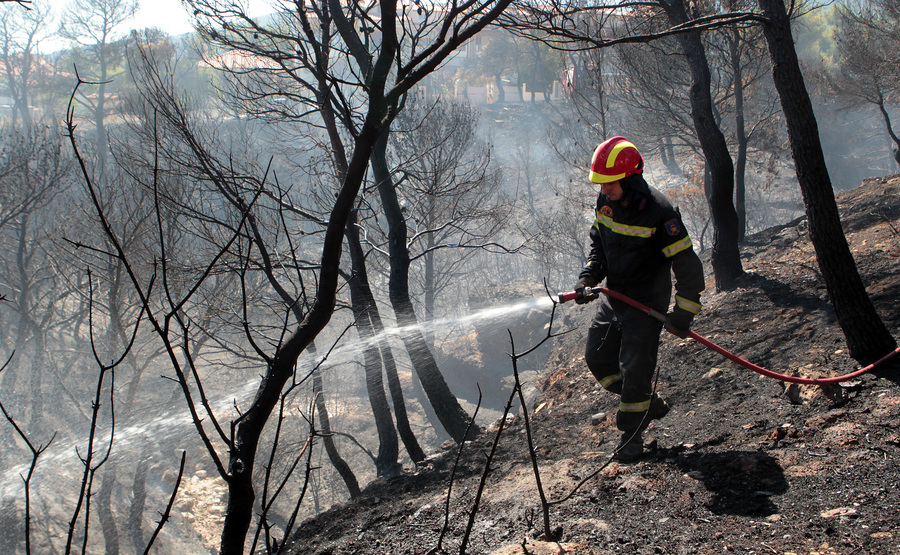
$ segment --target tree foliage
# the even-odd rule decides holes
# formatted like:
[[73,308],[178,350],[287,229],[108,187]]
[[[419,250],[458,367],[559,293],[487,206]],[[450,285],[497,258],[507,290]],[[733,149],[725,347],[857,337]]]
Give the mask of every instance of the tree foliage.
[[837,51],[836,68],[826,72],[826,81],[831,91],[836,94],[847,107],[874,107],[879,113],[886,131],[894,145],[895,160],[900,164],[900,139],[892,121],[891,114],[895,115],[900,99],[900,72],[897,68],[900,63],[900,3],[892,0],[880,0],[876,2],[842,8],[838,11],[840,26],[836,37]]

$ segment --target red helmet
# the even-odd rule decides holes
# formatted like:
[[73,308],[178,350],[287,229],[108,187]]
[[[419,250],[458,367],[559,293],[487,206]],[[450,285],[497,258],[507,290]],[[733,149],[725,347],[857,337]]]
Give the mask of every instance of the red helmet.
[[643,165],[643,159],[635,146],[620,135],[609,139],[600,144],[594,152],[590,169],[590,180],[595,183],[609,183],[620,180],[631,175],[642,173]]

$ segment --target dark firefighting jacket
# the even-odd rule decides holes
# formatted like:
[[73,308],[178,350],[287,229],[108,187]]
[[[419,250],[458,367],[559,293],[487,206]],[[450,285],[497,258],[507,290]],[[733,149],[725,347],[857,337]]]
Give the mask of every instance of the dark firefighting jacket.
[[671,273],[675,275],[675,310],[685,310],[693,316],[701,310],[700,293],[705,288],[702,263],[692,247],[692,243],[678,211],[664,195],[650,186],[638,175],[623,181],[623,198],[619,201],[612,201],[602,193],[598,196],[595,221],[590,232],[592,244],[587,263],[578,278],[588,286],[596,285],[606,278],[608,288],[626,295],[662,313],[667,312],[672,288]]

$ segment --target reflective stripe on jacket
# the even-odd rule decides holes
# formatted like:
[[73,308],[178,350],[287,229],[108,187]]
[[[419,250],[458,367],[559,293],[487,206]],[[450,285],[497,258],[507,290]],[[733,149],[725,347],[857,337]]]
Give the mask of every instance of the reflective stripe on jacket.
[[579,276],[582,280],[596,284],[606,278],[608,287],[643,302],[662,312],[668,309],[671,287],[670,269],[675,274],[676,306],[693,314],[700,312],[700,293],[705,288],[702,263],[692,247],[692,243],[678,211],[664,195],[648,185],[640,176],[623,185],[624,196],[621,201],[612,201],[602,193],[598,196],[595,221],[590,232],[592,244],[587,264]]

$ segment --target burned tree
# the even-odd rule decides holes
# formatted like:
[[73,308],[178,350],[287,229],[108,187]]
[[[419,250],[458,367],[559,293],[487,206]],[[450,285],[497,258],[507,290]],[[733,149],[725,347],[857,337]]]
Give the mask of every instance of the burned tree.
[[[228,49],[233,55],[218,57],[219,65],[228,75],[227,91],[235,108],[269,122],[284,124],[280,127],[297,136],[306,149],[320,147],[331,174],[329,181],[340,182],[348,172],[350,146],[345,139],[359,134],[364,100],[355,84],[372,66],[372,48],[378,48],[383,35],[375,19],[374,5],[352,10],[342,16],[331,2],[313,3],[300,8],[278,13],[278,26],[261,25],[248,17],[230,17],[228,13],[213,14],[198,1],[197,6],[209,16],[209,28],[204,31],[212,41]],[[426,363],[415,368],[440,416],[442,424],[457,441],[468,420],[436,366],[427,363],[430,354],[422,351],[419,345],[407,345],[412,360]],[[448,15],[442,8],[423,9],[397,14],[402,39],[415,47],[411,54],[416,65],[432,55],[427,47],[420,50],[440,29],[439,24]],[[400,326],[412,324],[403,302],[395,306]],[[403,95],[398,95],[385,108],[390,114],[386,127],[399,109]],[[295,42],[316,41],[316,48],[296,48]],[[283,33],[283,29],[295,29],[299,38],[293,39]],[[385,207],[387,220],[396,222],[389,210]],[[399,273],[397,283],[409,280]],[[377,174],[379,165],[376,161],[372,172]],[[384,182],[383,188],[393,187],[391,182]],[[458,33],[452,28],[440,32]]]
[[843,231],[820,141],[816,120],[794,47],[790,24],[790,15],[781,0],[758,0],[763,17],[762,23],[772,64],[774,78],[786,120],[799,183],[806,206],[810,235],[831,302],[853,358],[867,360],[875,360],[893,349],[896,343],[874,308],[859,273]]
[[837,35],[837,69],[833,72],[826,72],[825,79],[830,90],[848,107],[870,106],[876,108],[881,117],[886,131],[892,142],[895,162],[900,165],[900,138],[889,113],[897,106],[897,97],[899,92],[897,66],[900,61],[897,51],[900,46],[900,4],[892,0],[880,0],[857,10],[846,7],[840,9],[840,29]]
[[[160,252],[162,287],[168,293],[160,305],[150,299],[154,284],[141,281],[126,261],[126,272],[148,311],[148,320],[169,351],[169,357],[196,427],[229,491],[221,543],[221,553],[241,553],[253,516],[256,494],[254,470],[263,432],[286,389],[295,386],[297,359],[328,323],[334,310],[344,232],[377,140],[394,117],[401,97],[432,71],[458,47],[500,14],[509,2],[501,1],[443,8],[430,13],[428,18],[412,20],[392,2],[378,3],[379,17],[361,12],[358,4],[342,5],[336,2],[313,3],[325,17],[314,17],[303,4],[296,7],[306,18],[307,25],[288,34],[249,38],[268,48],[282,41],[292,43],[292,61],[284,60],[283,72],[294,67],[293,61],[307,59],[306,68],[325,74],[325,97],[314,97],[319,88],[306,89],[307,109],[316,109],[327,101],[347,124],[347,165],[331,204],[315,272],[316,292],[300,323],[285,329],[273,351],[256,342],[248,321],[246,340],[253,348],[262,376],[255,394],[228,427],[221,425],[220,416],[188,385],[195,382],[194,352],[185,344],[186,360],[175,354],[182,335],[190,325],[183,312],[198,305],[195,297],[206,282],[216,277],[219,265],[233,260],[246,269],[249,258],[234,258],[235,253],[248,252],[253,243],[243,240],[252,236],[251,219],[265,183],[261,176],[255,180],[239,173],[225,177],[239,180],[243,187],[231,201],[233,220],[210,224],[225,241],[213,250],[193,278],[173,289],[171,260],[165,251]],[[231,23],[252,24],[252,20],[225,3],[194,1],[189,3],[209,37],[239,32]],[[332,64],[317,65],[312,55],[324,45],[311,30],[329,26],[333,21],[343,47],[354,53],[344,58],[341,68]],[[102,204],[94,201],[102,225],[118,256],[129,262],[128,255],[104,217]],[[365,23],[366,32],[361,34],[359,25]],[[77,145],[70,117],[70,132]],[[376,30],[377,37],[369,36],[369,30]],[[340,104],[350,98],[354,104]]]
[[67,7],[60,29],[60,34],[75,45],[79,55],[87,62],[78,68],[83,78],[96,85],[83,87],[82,93],[87,93],[89,89],[95,89],[95,94],[81,94],[78,100],[89,110],[94,129],[94,150],[97,176],[103,181],[107,158],[108,147],[106,119],[111,112],[109,88],[113,79],[124,74],[123,65],[125,54],[124,41],[118,41],[124,23],[137,13],[137,2],[133,0],[73,0]]
[[[738,243],[742,242],[747,228],[746,181],[747,154],[752,140],[763,130],[767,130],[775,108],[764,77],[768,75],[763,52],[765,47],[759,27],[750,25],[729,25],[703,33],[701,37],[709,64],[712,111],[725,136],[730,151],[734,153],[734,206],[737,217]],[[691,114],[691,74],[687,58],[670,54],[679,50],[675,37],[664,37],[645,44],[622,44],[616,48],[616,66],[627,75],[627,85],[618,89],[616,95],[627,111],[624,124],[635,129],[643,141],[658,144],[652,151],[658,152],[667,168],[678,176],[683,171],[674,156],[675,146],[679,152],[691,152],[704,156]],[[712,173],[707,165],[704,172],[704,188],[707,196],[714,192]]]
[[[572,50],[606,47],[621,43],[643,42],[664,36],[677,35],[691,63],[692,79],[692,115],[708,159],[713,156],[723,181],[713,186],[723,188],[727,194],[718,194],[711,202],[711,211],[721,210],[723,236],[730,244],[721,246],[722,259],[712,261],[721,287],[740,275],[740,261],[737,255],[737,229],[731,197],[733,186],[733,172],[724,171],[733,165],[725,147],[710,111],[706,86],[708,71],[699,39],[701,31],[729,25],[752,23],[762,27],[768,48],[775,82],[787,125],[799,181],[810,222],[810,232],[830,297],[854,358],[875,358],[891,350],[895,342],[876,313],[858,273],[842,230],[822,151],[815,119],[797,59],[790,27],[790,15],[781,0],[758,0],[759,11],[715,12],[699,12],[695,3],[687,5],[679,0],[660,0],[657,5],[668,14],[671,27],[650,33],[615,33],[615,27],[590,26],[592,13],[610,8],[581,8],[576,5],[523,1],[523,11],[528,14],[524,21],[511,19],[507,23],[527,34],[537,25],[543,33],[549,29],[555,47]],[[613,8],[622,8],[629,17],[640,13],[624,5]],[[604,36],[600,30],[609,30],[613,36]],[[719,277],[719,269],[723,269],[726,275]]]
[[12,127],[16,128],[20,120],[23,129],[30,130],[33,124],[32,107],[32,99],[35,87],[35,75],[40,72],[40,60],[37,54],[40,42],[45,39],[52,19],[49,7],[39,4],[22,9],[23,4],[9,2],[0,8],[0,62],[4,81],[12,101]]
[[[721,290],[730,290],[737,286],[737,280],[743,273],[738,246],[738,220],[733,200],[734,188],[734,166],[725,138],[714,113],[711,90],[711,76],[706,54],[699,30],[678,34],[691,74],[690,98],[692,119],[710,174],[710,187],[707,194],[713,221],[714,232],[712,262],[717,287]],[[684,3],[679,0],[661,0],[660,4],[666,13],[672,27],[684,26],[698,17],[699,13],[689,14]]]
[[[756,129],[765,127],[764,123],[772,118],[773,108],[763,104],[755,110],[751,108],[753,101],[759,101],[762,88],[759,83],[765,71],[761,31],[755,26],[734,25],[715,30],[712,52],[722,60],[722,65],[730,71],[729,103],[733,108],[733,129],[735,145],[735,207],[738,219],[738,242],[743,243],[747,232],[746,173],[749,146]],[[737,11],[738,7],[745,7],[747,0],[733,0],[728,4],[730,11]],[[756,115],[756,122],[750,120],[750,115]]]
[[19,390],[23,394],[22,403],[29,408],[27,424],[34,432],[40,429],[46,408],[58,405],[46,402],[57,394],[58,381],[52,378],[53,367],[48,358],[48,347],[52,342],[52,332],[63,320],[61,307],[74,292],[66,287],[55,264],[57,256],[54,241],[58,239],[63,222],[59,216],[60,207],[57,199],[63,197],[71,182],[71,163],[55,130],[39,127],[15,130],[6,129],[0,139],[0,247],[0,293],[4,301],[0,307],[0,317],[5,322],[3,338],[0,343],[6,353],[15,351],[16,355],[0,378],[3,391]]
[[451,391],[439,369],[422,332],[418,328],[418,320],[413,307],[409,291],[409,279],[410,259],[408,241],[408,227],[396,190],[396,184],[389,170],[386,152],[390,126],[386,126],[377,140],[371,158],[374,177],[377,184],[382,206],[389,229],[388,246],[390,262],[389,297],[400,327],[409,327],[414,331],[403,336],[406,349],[415,368],[420,382],[439,421],[449,435],[458,443],[462,443],[469,432],[477,434],[479,430],[477,426],[469,428],[468,417]]
[[508,220],[510,200],[499,191],[499,172],[494,161],[492,149],[477,138],[478,112],[474,107],[444,99],[415,98],[410,100],[394,127],[389,147],[389,158],[401,180],[396,188],[403,203],[407,219],[413,226],[410,242],[412,262],[421,261],[421,270],[415,278],[424,294],[424,321],[434,320],[436,299],[452,284],[464,279],[468,270],[465,265],[480,249],[501,247],[489,243]]
[[[424,297],[422,321],[434,320],[436,298],[443,289],[465,278],[465,269],[462,265],[481,249],[500,246],[491,242],[493,236],[505,222],[507,213],[498,190],[498,176],[492,165],[491,151],[479,144],[475,137],[476,112],[471,107],[418,97],[411,98],[394,126],[389,140],[378,143],[372,164],[383,212],[387,217],[387,230],[382,229],[377,239],[378,251],[388,253],[389,295],[395,313],[404,326],[418,330],[420,319],[413,308],[411,286],[419,285]],[[403,337],[408,351],[418,353],[412,360],[418,375],[432,381],[432,387],[446,388],[430,347],[433,343],[433,335],[414,331]],[[437,416],[455,441],[460,441],[466,432],[461,416],[450,421],[438,412]],[[463,383],[457,377],[455,390],[470,392],[465,397],[472,399],[477,384]],[[477,426],[467,426],[471,434],[477,433]],[[434,405],[433,393],[426,392]]]
[[[510,28],[533,38],[543,40],[553,47],[569,51],[587,50],[628,43],[641,43],[672,35],[679,41],[690,72],[691,83],[689,89],[692,123],[710,172],[709,204],[714,223],[714,239],[712,263],[718,289],[733,289],[743,272],[738,249],[737,216],[733,204],[734,168],[723,132],[718,124],[712,102],[710,69],[700,33],[700,28],[748,19],[745,14],[705,15],[698,10],[689,13],[687,5],[679,0],[665,0],[638,6],[627,3],[585,8],[574,5],[525,1],[521,2],[523,17],[509,16],[505,22]],[[666,26],[659,20],[665,16]],[[692,10],[699,7],[692,3]]]

